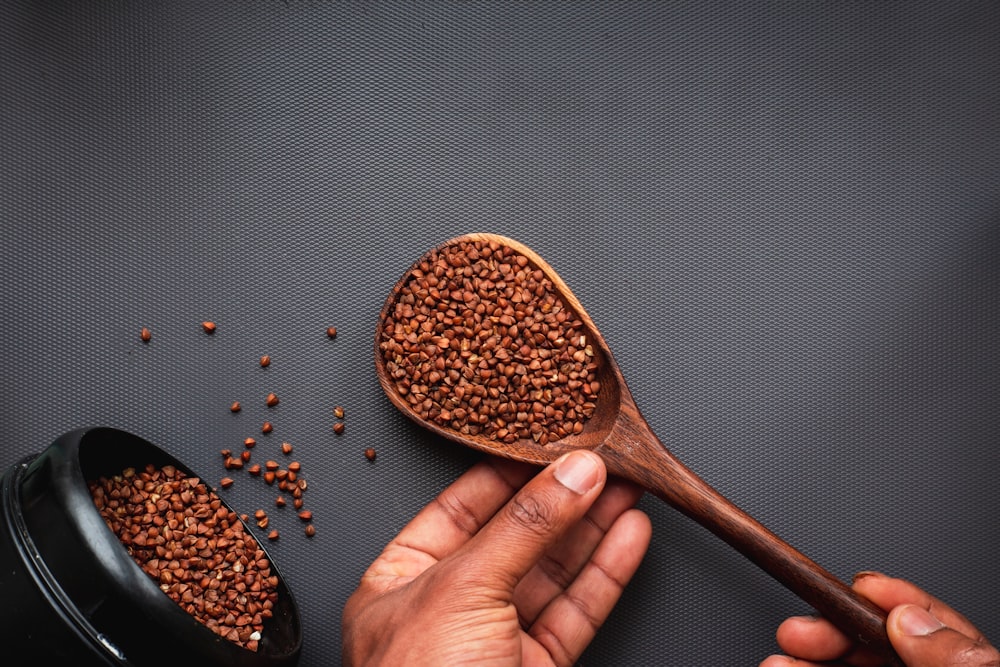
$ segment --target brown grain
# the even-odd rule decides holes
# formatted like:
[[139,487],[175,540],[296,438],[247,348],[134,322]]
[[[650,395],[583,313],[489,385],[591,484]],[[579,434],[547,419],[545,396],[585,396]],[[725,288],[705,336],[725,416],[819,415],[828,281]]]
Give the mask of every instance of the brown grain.
[[593,415],[600,386],[597,361],[580,319],[565,304],[543,272],[511,248],[495,242],[466,241],[435,250],[413,267],[379,330],[379,346],[385,366],[398,394],[424,419],[462,434],[511,443],[519,439],[532,439],[542,445],[581,431],[584,422]]
[[257,650],[265,619],[270,618],[277,598],[277,580],[265,555],[237,517],[201,480],[186,475],[172,466],[156,467],[148,465],[141,471],[126,469],[120,474],[87,482],[92,498],[105,522],[123,544],[132,558],[165,594],[213,632],[250,650]]

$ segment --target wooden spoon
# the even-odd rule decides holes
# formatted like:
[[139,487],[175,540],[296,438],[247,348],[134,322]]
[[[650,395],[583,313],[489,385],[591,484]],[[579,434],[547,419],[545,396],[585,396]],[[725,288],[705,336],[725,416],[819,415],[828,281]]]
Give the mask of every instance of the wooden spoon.
[[[379,332],[376,337],[375,364],[380,383],[389,400],[408,417],[430,431],[468,447],[500,456],[544,466],[569,450],[584,448],[601,454],[610,473],[635,482],[714,533],[826,617],[853,640],[886,660],[888,665],[902,665],[891,646],[886,633],[885,613],[733,504],[677,459],[659,440],[640,413],[608,345],[576,297],[550,265],[528,247],[509,238],[481,232],[452,238],[430,251],[407,271],[394,287],[381,311]],[[445,247],[476,241],[486,243],[494,242],[513,249],[546,275],[566,307],[575,312],[584,327],[596,359],[601,386],[594,415],[584,423],[583,431],[543,445],[530,438],[507,443],[479,435],[466,435],[422,417],[399,393],[386,365],[381,348],[383,333],[381,324],[391,317],[400,293],[424,258]]]

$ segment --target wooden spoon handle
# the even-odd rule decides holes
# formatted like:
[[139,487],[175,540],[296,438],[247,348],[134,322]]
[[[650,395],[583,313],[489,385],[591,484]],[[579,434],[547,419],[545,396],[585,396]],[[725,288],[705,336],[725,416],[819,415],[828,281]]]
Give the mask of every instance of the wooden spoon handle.
[[605,458],[610,472],[634,481],[706,528],[741,553],[819,612],[855,642],[886,660],[887,666],[904,667],[888,640],[885,624],[886,614],[871,602],[861,597],[829,572],[791,546],[724,497],[670,453],[651,433],[647,435],[640,427],[630,435],[609,438],[598,450]]

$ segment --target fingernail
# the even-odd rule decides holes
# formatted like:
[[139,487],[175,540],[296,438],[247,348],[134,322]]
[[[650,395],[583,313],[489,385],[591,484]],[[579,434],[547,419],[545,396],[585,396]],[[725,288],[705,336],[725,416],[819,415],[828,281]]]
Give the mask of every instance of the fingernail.
[[553,475],[562,485],[578,494],[584,494],[595,486],[598,482],[599,477],[598,466],[593,456],[583,452],[570,452],[556,461]]
[[880,576],[880,573],[873,571],[859,571],[853,576],[852,583],[855,583],[862,579],[875,576]]
[[927,635],[939,630],[945,626],[927,610],[917,605],[908,605],[899,612],[898,621],[898,625],[900,629],[905,635],[912,636],[922,636]]

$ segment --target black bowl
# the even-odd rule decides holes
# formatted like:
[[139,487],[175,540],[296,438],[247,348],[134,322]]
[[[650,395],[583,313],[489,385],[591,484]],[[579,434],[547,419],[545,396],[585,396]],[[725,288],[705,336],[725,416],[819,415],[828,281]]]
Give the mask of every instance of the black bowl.
[[301,646],[301,627],[296,602],[269,553],[272,573],[279,577],[278,598],[271,618],[266,620],[257,651],[250,651],[212,632],[162,592],[156,583],[138,566],[98,512],[86,482],[120,473],[124,468],[172,465],[191,477],[199,475],[159,448],[129,433],[111,428],[80,429],[63,435],[37,456],[29,457],[8,469],[0,482],[0,635],[6,640],[0,654],[45,662],[46,657],[75,665],[155,667],[181,664],[262,667],[297,664]]

